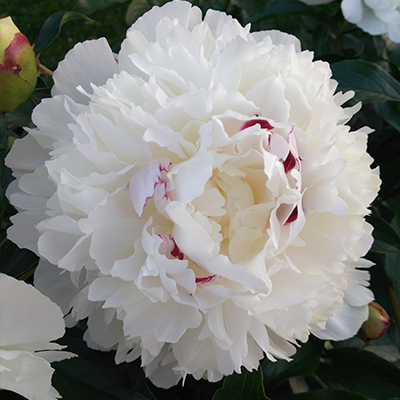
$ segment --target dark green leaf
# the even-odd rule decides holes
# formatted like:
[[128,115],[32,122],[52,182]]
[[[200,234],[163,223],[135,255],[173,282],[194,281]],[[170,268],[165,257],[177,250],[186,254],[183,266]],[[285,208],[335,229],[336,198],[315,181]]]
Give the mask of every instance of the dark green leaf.
[[296,14],[307,15],[317,18],[320,13],[318,8],[311,7],[297,0],[275,0],[265,6],[260,12],[255,14],[250,20],[251,24],[273,16],[284,16],[292,14]]
[[332,388],[343,389],[356,392],[369,398],[380,399],[391,397],[397,397],[400,393],[400,369],[393,364],[368,351],[361,351],[356,348],[337,348],[327,351],[327,361],[321,364],[317,373],[319,377],[328,387]]
[[77,334],[81,332],[78,328],[66,331],[68,332],[59,342],[68,345],[67,350],[80,356],[52,364],[53,368],[58,372],[56,381],[54,385],[63,397],[68,398],[68,391],[64,393],[72,383],[78,389],[91,397],[87,398],[105,399],[116,400],[128,400],[133,393],[131,389],[132,385],[128,372],[127,364],[116,365],[114,361],[114,352],[102,352],[89,349],[86,344]]
[[380,116],[395,129],[400,132],[400,103],[394,102],[382,102],[374,104],[375,112]]
[[256,371],[250,372],[243,368],[241,374],[234,374],[225,378],[224,383],[222,388],[216,391],[213,397],[213,400],[268,400],[265,394],[263,384],[263,380],[261,366]]
[[128,1],[126,0],[78,0],[77,4],[74,8],[73,7],[74,11],[83,12],[87,14],[90,14],[98,10],[102,10],[107,8],[114,4],[115,3],[123,3]]
[[140,363],[138,362],[132,362],[127,364],[128,375],[131,382],[131,389],[133,393],[134,393],[138,392],[141,388],[146,389],[143,391],[147,392],[151,393],[147,387],[145,387],[146,378]]
[[370,62],[359,60],[345,60],[331,65],[333,76],[339,83],[338,89],[342,91],[354,90],[356,93],[355,100],[365,103],[369,103],[389,101],[400,101],[400,83],[379,66]]
[[312,344],[308,342],[298,349],[293,361],[289,362],[285,360],[279,360],[276,362],[272,362],[267,359],[264,360],[262,364],[266,393],[270,393],[278,386],[289,378],[293,377],[311,375],[318,367],[320,358],[320,354]]
[[88,21],[93,21],[85,15],[77,12],[69,11],[60,11],[51,15],[45,22],[42,27],[36,44],[35,45],[35,51],[39,52],[51,44],[61,31],[61,27],[67,22],[74,19],[84,19]]
[[391,225],[399,235],[400,237],[400,205],[398,205],[398,207],[395,212],[395,214],[391,222]]
[[[258,13],[262,12],[262,11],[267,4],[269,0],[235,0],[232,5],[235,9],[236,7],[240,10],[241,14],[240,22],[244,25],[252,21],[254,16]],[[229,7],[223,7],[224,11],[228,11],[227,8]],[[226,4],[230,2],[229,1],[224,3]],[[238,16],[235,15],[235,17],[240,17]]]
[[363,396],[356,393],[341,390],[329,389],[319,389],[321,390],[316,390],[304,393],[301,393],[283,397],[279,400],[367,400],[367,398]]
[[[57,370],[53,373],[52,382],[53,386],[55,387],[62,396],[62,400],[119,400],[121,397],[116,397],[96,388],[92,386],[87,385],[77,380],[72,378],[67,374],[63,373],[56,369]],[[127,400],[130,398],[126,397]]]
[[115,369],[85,359],[81,357],[78,357],[56,363],[53,366],[58,372],[74,380],[78,384],[82,384],[89,388],[94,388],[104,393],[104,396],[109,395],[116,399],[122,400],[129,399],[130,395],[130,383],[126,376],[122,375],[115,371]]
[[134,400],[157,400],[157,399],[153,393],[151,391],[147,384],[143,385],[145,386],[142,386],[139,392],[135,392],[133,399]]
[[396,254],[387,254],[385,260],[385,267],[386,273],[389,279],[391,280],[396,297],[399,304],[400,304],[400,254],[398,253]]
[[[392,283],[398,303],[400,304],[400,252],[395,254],[387,254],[385,258],[385,267],[386,273]],[[400,231],[400,209],[397,209],[394,217],[392,221],[391,220],[391,225],[398,234]]]
[[0,244],[0,257],[1,261],[0,268],[0,272],[4,273],[13,277],[20,278],[32,272],[32,274],[38,262],[38,257],[32,252],[26,249],[20,249],[13,243],[7,239]]
[[377,253],[392,254],[400,252],[400,236],[396,231],[389,223],[379,216],[377,212],[373,210],[373,214],[367,217],[367,221],[373,225],[374,229],[373,234],[374,242],[370,250]]

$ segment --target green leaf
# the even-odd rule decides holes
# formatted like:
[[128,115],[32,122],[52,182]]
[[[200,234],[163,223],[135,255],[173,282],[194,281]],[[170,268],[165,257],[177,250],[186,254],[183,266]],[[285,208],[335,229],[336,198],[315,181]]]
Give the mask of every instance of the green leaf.
[[39,52],[50,45],[56,37],[60,34],[62,26],[67,22],[74,19],[84,19],[93,22],[90,18],[83,14],[77,12],[69,11],[60,11],[51,15],[45,22],[42,27],[36,44],[35,45],[35,52]]
[[124,400],[130,398],[130,383],[127,377],[116,372],[114,368],[110,368],[110,366],[106,366],[84,359],[86,358],[79,357],[56,363],[53,366],[58,372],[69,378],[74,380],[78,384],[82,384],[86,387],[95,389],[103,392],[105,397],[108,395],[113,399]]
[[[242,24],[245,25],[253,20],[253,18],[257,13],[261,13],[264,8],[267,4],[269,0],[234,0],[234,7],[239,9],[242,15],[239,19]],[[226,5],[227,3],[227,7],[223,7],[223,11],[230,13],[229,12],[229,7],[228,5],[229,1],[225,2]],[[236,18],[240,16],[235,15]]]
[[133,400],[157,400],[157,399],[153,393],[152,393],[147,384],[143,386],[142,387],[139,392],[135,392],[134,397],[133,395]]
[[[57,370],[53,373],[52,382],[53,386],[55,387],[62,396],[62,400],[120,400],[120,397],[116,397],[94,387],[83,383],[72,378],[66,374],[56,369]],[[124,399],[128,400],[129,396]]]
[[83,12],[86,14],[90,14],[96,11],[106,9],[115,3],[123,3],[128,1],[126,0],[77,0],[77,5],[72,9],[75,11],[79,12]]
[[320,354],[312,343],[308,342],[299,348],[292,361],[288,362],[285,360],[279,360],[276,362],[272,362],[266,359],[262,362],[262,366],[266,393],[270,394],[275,388],[288,379],[292,377],[304,376],[312,374],[318,367],[320,359]]
[[320,368],[317,372],[318,377],[330,388],[345,389],[356,392],[369,398],[380,399],[391,397],[397,397],[400,392],[400,369],[393,364],[370,352],[366,351],[361,351],[356,348],[336,348],[327,351],[327,358],[326,362],[320,364]]
[[[60,343],[68,346],[67,350],[78,355],[79,357],[52,363],[52,366],[57,372],[54,384],[56,388],[64,398],[70,398],[74,400],[92,399],[126,400],[130,399],[133,393],[131,389],[132,383],[129,376],[127,364],[116,365],[114,361],[114,352],[102,352],[89,349],[86,344],[79,335],[82,332],[77,328],[69,329],[64,337],[60,339]],[[70,392],[69,389],[72,385],[83,397],[73,397],[74,391]]]
[[216,391],[212,399],[213,400],[268,400],[265,394],[263,383],[261,365],[256,371],[250,372],[243,368],[241,374],[236,373],[230,376],[227,376],[224,381],[223,387]]
[[304,393],[301,393],[283,397],[279,400],[340,400],[367,400],[367,398],[363,396],[356,393],[341,390],[331,389],[319,389],[321,390],[316,390]]
[[333,76],[339,83],[338,89],[343,91],[354,90],[356,93],[355,100],[365,103],[371,103],[389,101],[400,101],[400,83],[379,66],[370,62],[359,60],[344,60],[331,65]]
[[383,102],[379,103],[375,103],[374,106],[376,113],[395,129],[400,132],[400,103],[394,102]]
[[387,221],[380,217],[378,213],[374,209],[372,215],[367,217],[367,221],[371,223],[374,228],[373,232],[374,242],[371,248],[372,253],[373,252],[385,254],[392,254],[400,252],[400,236],[396,231]]
[[[398,303],[400,305],[400,252],[395,254],[387,254],[385,258],[385,268],[387,276],[391,280],[392,284]],[[391,225],[396,231],[398,234],[400,231],[400,209],[397,209],[394,217],[392,221],[391,220]]]
[[274,16],[284,16],[292,14],[308,15],[317,18],[320,14],[320,10],[317,8],[309,6],[297,0],[274,0],[266,5],[260,12],[255,14],[250,20],[251,24]]
[[0,245],[0,257],[1,261],[0,268],[0,272],[7,274],[16,278],[20,278],[31,274],[34,270],[37,265],[38,261],[38,257],[32,252],[30,250],[18,248],[15,244],[7,239],[5,239]]

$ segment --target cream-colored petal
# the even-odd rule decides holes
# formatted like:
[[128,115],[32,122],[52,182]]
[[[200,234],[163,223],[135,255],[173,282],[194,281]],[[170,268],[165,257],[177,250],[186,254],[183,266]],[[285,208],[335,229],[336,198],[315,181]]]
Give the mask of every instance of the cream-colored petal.
[[0,360],[2,368],[0,372],[0,388],[15,392],[30,400],[40,400],[55,399],[60,397],[56,391],[51,386],[51,379],[53,370],[48,361],[29,352],[23,351],[9,351],[0,349]]
[[[65,330],[62,312],[58,306],[32,286],[8,276],[4,274],[0,274],[0,312],[1,316],[0,331],[0,347],[10,349],[14,348],[18,349],[18,345],[24,345],[35,342],[44,343],[57,339],[63,335]],[[39,347],[31,350],[41,350]]]

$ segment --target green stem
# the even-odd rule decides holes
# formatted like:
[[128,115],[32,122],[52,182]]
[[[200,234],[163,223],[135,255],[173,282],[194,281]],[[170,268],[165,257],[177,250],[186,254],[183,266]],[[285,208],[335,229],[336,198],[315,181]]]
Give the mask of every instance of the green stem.
[[42,64],[40,62],[38,65],[40,71],[46,75],[50,76],[51,78],[53,75],[53,71],[52,71],[48,68]]
[[333,48],[333,53],[336,53],[340,44],[342,40],[343,35],[348,24],[348,21],[345,21],[342,26],[339,32],[337,33],[335,42]]

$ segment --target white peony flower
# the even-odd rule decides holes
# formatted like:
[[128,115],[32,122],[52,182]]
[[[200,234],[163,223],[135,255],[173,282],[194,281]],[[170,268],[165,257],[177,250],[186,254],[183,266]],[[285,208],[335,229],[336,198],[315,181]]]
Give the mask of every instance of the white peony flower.
[[74,356],[71,352],[58,351],[62,346],[49,342],[63,336],[65,329],[63,315],[59,307],[32,286],[1,273],[0,274],[0,388],[12,391],[32,400],[47,400],[59,398],[59,394],[51,385],[51,378],[54,371],[49,362],[62,360]]
[[32,115],[36,127],[24,139],[17,141],[6,161],[17,178],[11,185],[8,196],[19,211],[8,233],[11,240],[36,252],[42,259],[34,280],[37,287],[60,305],[71,321],[88,318],[87,343],[95,349],[117,349],[116,362],[131,361],[140,356],[147,375],[157,386],[170,387],[188,374],[214,382],[244,366],[249,370],[256,368],[264,354],[271,360],[278,358],[289,360],[299,342],[306,342],[310,334],[336,340],[353,336],[367,316],[367,304],[374,298],[367,287],[370,262],[362,259],[372,244],[371,226],[363,219],[380,186],[378,171],[369,169],[372,159],[366,152],[367,128],[351,132],[346,123],[360,107],[341,108],[353,94],[334,93],[337,85],[326,62],[312,62],[312,53],[301,50],[297,38],[277,31],[252,33],[225,13],[209,10],[202,21],[201,11],[187,2],[174,1],[145,13],[129,30],[118,57],[113,55],[105,39],[77,44],[55,70],[52,97],[39,104]]
[[350,22],[355,24],[366,32],[372,35],[380,35],[386,33],[391,41],[399,43],[400,41],[400,0],[343,0],[341,6],[344,17]]
[[[390,40],[397,43],[400,43],[400,0],[342,0],[341,7],[345,19],[354,24],[366,32],[372,35],[376,35],[387,34]],[[334,0],[299,0],[309,5],[317,5],[329,3]]]

